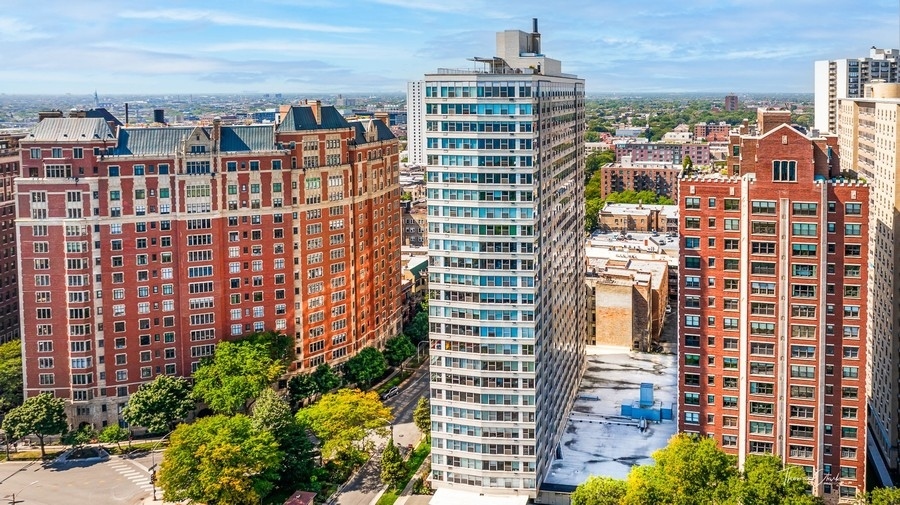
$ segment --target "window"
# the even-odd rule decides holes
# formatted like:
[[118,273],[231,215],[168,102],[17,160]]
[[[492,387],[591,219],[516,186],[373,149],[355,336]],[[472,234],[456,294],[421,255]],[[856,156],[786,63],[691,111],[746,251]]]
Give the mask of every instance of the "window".
[[817,223],[792,223],[792,235],[797,236],[806,236],[815,237],[817,234]]
[[845,203],[845,214],[850,215],[861,215],[861,203]]
[[797,161],[783,161],[775,160],[773,163],[773,180],[779,182],[793,182],[797,180],[796,175],[796,169]]
[[861,224],[845,224],[845,236],[861,236]]
[[762,221],[753,221],[751,224],[751,232],[755,234],[771,235],[775,235],[776,231],[776,225],[774,222]]
[[751,245],[753,254],[775,254],[776,250],[776,245],[772,242],[760,242],[754,241]]
[[792,203],[792,214],[796,216],[816,216],[817,212],[817,203]]
[[685,209],[700,209],[700,197],[685,197]]
[[776,212],[776,203],[773,201],[751,201],[751,214],[770,214],[774,215]]
[[700,229],[700,217],[685,217],[685,229]]
[[740,219],[724,219],[724,229],[727,231],[740,231]]
[[[769,396],[773,395],[774,390],[774,386],[772,383],[756,382],[750,381],[750,394],[769,395]],[[737,380],[735,377],[734,382],[734,388],[737,388]]]

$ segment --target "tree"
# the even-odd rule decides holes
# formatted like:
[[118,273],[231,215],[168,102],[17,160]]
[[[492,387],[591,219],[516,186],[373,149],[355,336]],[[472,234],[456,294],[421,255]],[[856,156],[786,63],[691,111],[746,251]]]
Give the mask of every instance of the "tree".
[[116,424],[110,424],[101,431],[98,437],[98,440],[103,443],[115,443],[120,451],[122,450],[120,442],[127,439],[129,435],[129,431]]
[[398,488],[406,475],[407,471],[406,464],[401,455],[397,447],[392,441],[388,441],[381,457],[381,479],[382,483],[391,488]]
[[413,412],[413,422],[426,438],[426,440],[430,440],[431,425],[430,414],[430,403],[428,397],[424,396],[419,398],[418,402]]
[[76,429],[72,430],[64,434],[62,438],[63,445],[71,445],[75,450],[91,442],[96,437],[96,432],[92,429],[90,425],[84,425]]
[[294,376],[288,381],[287,386],[292,410],[297,411],[305,400],[313,395],[317,392],[317,386],[312,374],[299,374]]
[[749,455],[745,462],[740,484],[733,489],[733,498],[736,502],[746,505],[765,505],[773,503],[795,505],[813,505],[822,503],[821,499],[806,493],[810,487],[805,472],[798,466],[785,466],[780,457],[772,455]]
[[267,388],[260,395],[254,403],[251,419],[254,429],[267,431],[272,434],[283,454],[282,460],[278,470],[280,484],[294,486],[290,489],[295,489],[298,482],[308,482],[315,469],[312,457],[312,445],[303,426],[298,423],[294,417],[287,401],[272,389]]
[[217,413],[228,414],[246,411],[249,401],[255,398],[284,372],[286,366],[272,358],[271,351],[265,344],[250,341],[234,343],[225,341],[218,344],[213,357],[202,362],[200,367],[194,374],[194,396],[205,403]]
[[692,172],[693,168],[693,162],[690,156],[686,154],[683,158],[682,162],[683,170],[685,174],[689,174]]
[[173,430],[176,423],[184,419],[194,410],[196,406],[191,394],[191,388],[189,383],[186,379],[165,375],[158,375],[153,381],[142,384],[130,398],[122,413],[123,419],[130,425],[145,427],[150,433],[161,433]]
[[266,388],[260,394],[254,402],[251,419],[253,423],[253,427],[258,430],[264,430],[273,433],[277,439],[279,434],[286,430],[288,426],[294,422],[293,416],[291,412],[289,404],[271,388]]
[[272,331],[265,331],[251,334],[241,338],[235,343],[244,344],[258,344],[267,348],[270,356],[274,361],[280,362],[286,366],[295,359],[295,354],[294,339],[283,333]]
[[46,456],[44,440],[46,436],[60,435],[68,429],[66,420],[64,399],[55,397],[49,393],[42,393],[24,401],[22,405],[11,410],[7,413],[3,421],[2,427],[12,440],[17,440],[29,434],[33,434],[38,437],[42,458]]
[[357,355],[351,358],[346,362],[344,370],[345,378],[350,382],[354,382],[365,388],[369,387],[373,382],[383,376],[387,369],[387,363],[384,356],[381,351],[373,347],[366,347],[360,351]]
[[894,505],[900,502],[900,488],[877,488],[867,493],[865,500],[865,505]]
[[406,335],[402,334],[387,340],[385,344],[385,348],[383,353],[385,358],[390,365],[394,366],[398,365],[408,358],[412,356],[416,353],[416,347]]
[[217,415],[200,419],[192,424],[181,424],[172,434],[159,471],[158,482],[163,492],[164,501],[178,502],[187,500],[215,505],[259,504],[274,486],[282,454],[274,437],[270,432],[254,428],[253,423],[249,417],[239,414],[232,416]]
[[418,343],[427,339],[428,338],[429,322],[429,318],[427,310],[420,310],[415,315],[412,320],[403,331],[404,334],[408,336],[413,343],[417,345]]
[[329,364],[326,363],[318,366],[312,373],[312,379],[315,384],[317,393],[322,394],[329,392],[341,384],[341,380],[340,376],[336,374]]
[[353,450],[362,451],[366,449],[358,444],[373,430],[381,434],[386,434],[385,428],[392,420],[391,409],[383,405],[376,392],[363,392],[359,390],[342,389],[334,393],[325,394],[318,402],[299,411],[296,416],[297,420],[309,428],[321,442],[321,451],[324,459],[333,459],[339,454]]
[[0,345],[0,420],[7,412],[23,403],[23,372],[21,352],[21,341],[14,340]]
[[586,481],[578,486],[573,493],[571,497],[571,501],[572,505],[618,505],[625,496],[627,489],[625,481],[606,477],[592,476]]
[[673,436],[666,448],[655,451],[652,455],[655,465],[635,467],[629,474],[627,484],[628,490],[625,497],[624,504],[635,505],[647,503],[676,503],[686,505],[703,505],[713,503],[725,503],[738,478],[736,460],[717,447],[715,439],[704,437],[693,437],[683,434]]

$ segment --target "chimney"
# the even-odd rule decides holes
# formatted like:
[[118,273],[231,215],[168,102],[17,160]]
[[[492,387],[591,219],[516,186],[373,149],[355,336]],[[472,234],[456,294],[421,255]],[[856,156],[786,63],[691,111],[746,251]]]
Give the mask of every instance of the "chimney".
[[165,123],[164,114],[164,109],[154,109],[153,114],[154,119],[154,123],[158,123],[163,124]]
[[537,54],[541,54],[540,41],[540,34],[538,31],[538,19],[533,17],[533,28],[531,36],[531,48],[533,53]]
[[86,111],[72,108],[69,112],[68,118],[86,118]]
[[276,117],[276,125],[280,125],[283,120],[290,111],[292,105],[288,104],[289,105],[280,105]]
[[321,124],[321,100],[312,100],[307,102],[311,110],[314,115],[317,124]]
[[38,116],[38,122],[42,121],[48,118],[61,118],[64,116],[60,110],[51,110],[49,111],[39,111]]
[[126,101],[125,106],[125,126],[127,126],[130,122],[129,109],[129,105]]
[[221,132],[221,118],[217,116],[213,120],[212,138],[214,151],[219,151],[220,146]]
[[382,121],[386,126],[390,126],[389,113],[387,112],[375,112],[374,115],[375,119],[378,120]]

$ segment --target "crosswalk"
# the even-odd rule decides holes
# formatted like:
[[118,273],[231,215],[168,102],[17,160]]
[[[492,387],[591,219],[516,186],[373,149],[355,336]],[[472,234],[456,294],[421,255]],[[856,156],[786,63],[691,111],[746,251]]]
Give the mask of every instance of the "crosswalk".
[[146,468],[136,462],[122,459],[115,459],[110,461],[109,466],[118,473],[133,483],[144,492],[152,492],[153,487],[150,481],[150,475]]

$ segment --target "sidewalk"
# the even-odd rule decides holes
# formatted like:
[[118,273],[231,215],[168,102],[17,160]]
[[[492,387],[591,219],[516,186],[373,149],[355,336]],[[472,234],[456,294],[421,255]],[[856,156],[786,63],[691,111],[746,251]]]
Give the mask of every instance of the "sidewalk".
[[424,505],[430,502],[431,495],[413,495],[412,491],[416,480],[426,466],[426,465],[430,463],[430,458],[426,458],[416,470],[409,482],[400,494],[399,498],[395,501],[395,505]]

